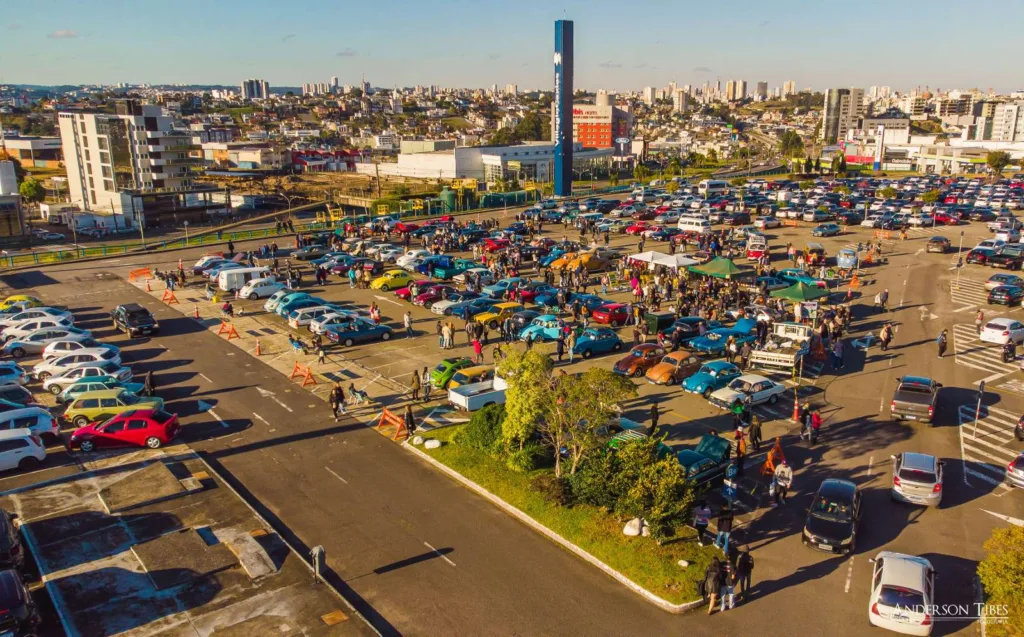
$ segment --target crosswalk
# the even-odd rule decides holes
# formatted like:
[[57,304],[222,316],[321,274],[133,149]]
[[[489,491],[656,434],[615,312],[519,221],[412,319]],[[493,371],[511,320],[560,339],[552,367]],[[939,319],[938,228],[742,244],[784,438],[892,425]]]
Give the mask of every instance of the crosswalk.
[[987,306],[988,302],[988,293],[983,282],[965,278],[961,278],[958,282],[954,280],[950,285],[950,294],[952,303],[955,305],[954,312],[962,312],[976,308],[979,306]]
[[975,405],[960,405],[959,410],[959,422],[961,453],[964,464],[965,480],[969,483],[976,479],[1000,490],[1008,490],[1012,488],[1005,484],[1005,473],[1007,465],[1017,457],[1020,445],[1013,434],[1018,417],[1010,412],[993,407],[982,407],[975,429]]
[[1010,364],[1002,362],[1002,352],[1000,346],[982,342],[978,339],[975,326],[967,324],[957,324],[952,327],[954,360],[957,364],[979,370],[988,374],[985,380],[992,380],[1017,371],[1018,367],[1016,364]]

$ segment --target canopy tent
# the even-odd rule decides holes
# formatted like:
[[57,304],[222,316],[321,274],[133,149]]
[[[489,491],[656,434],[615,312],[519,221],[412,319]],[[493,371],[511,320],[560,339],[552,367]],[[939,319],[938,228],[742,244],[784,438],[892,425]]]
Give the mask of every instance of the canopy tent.
[[668,256],[655,251],[647,251],[629,256],[629,260],[650,263],[654,263],[656,258],[663,256]]
[[654,253],[659,255],[654,259],[653,264],[673,268],[677,268],[689,266],[698,263],[697,261],[681,254],[668,255],[659,253]]
[[801,302],[812,301],[829,295],[829,291],[824,288],[820,288],[816,286],[810,286],[802,282],[798,282],[788,287],[772,291],[769,295],[774,298],[780,298],[794,302]]
[[690,271],[697,274],[728,279],[734,277],[753,275],[755,270],[742,268],[735,265],[732,260],[724,257],[718,257],[703,265],[693,266],[688,267]]

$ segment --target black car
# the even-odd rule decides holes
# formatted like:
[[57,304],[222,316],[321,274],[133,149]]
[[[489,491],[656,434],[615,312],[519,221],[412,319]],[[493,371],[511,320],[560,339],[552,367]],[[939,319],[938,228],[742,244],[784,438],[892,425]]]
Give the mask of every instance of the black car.
[[35,634],[36,628],[40,622],[40,618],[33,601],[15,569],[0,571],[0,635],[10,635],[10,637],[17,637]]
[[1011,305],[1020,304],[1024,296],[1024,288],[1011,285],[1000,285],[989,292],[988,299],[989,304]]
[[858,225],[864,220],[864,216],[860,212],[850,211],[843,212],[840,212],[837,216],[837,220],[840,224],[849,226],[850,225]]
[[465,237],[467,245],[481,241],[485,238],[489,237],[490,235],[486,230],[480,229],[469,229],[461,232],[459,236]]
[[619,202],[615,200],[602,200],[594,209],[595,212],[599,212],[603,214],[607,214],[613,210],[618,206]]
[[967,264],[986,264],[988,260],[996,251],[990,248],[972,248],[967,254],[965,260]]
[[159,332],[159,324],[147,308],[135,303],[130,303],[117,306],[111,313],[112,322],[115,329],[125,332],[130,337],[147,334],[154,334]]
[[713,321],[709,323],[706,319],[699,317],[690,316],[677,319],[673,324],[660,332],[661,335],[666,341],[671,342],[673,334],[677,328],[680,330],[680,336],[678,344],[684,347],[692,340],[700,335],[700,326],[703,324],[706,330],[722,327],[721,323],[717,321]]
[[678,228],[666,227],[655,232],[650,235],[650,239],[657,241],[669,241],[674,237],[684,232]]
[[20,569],[24,561],[24,551],[19,537],[11,516],[5,511],[0,508],[0,568],[5,569],[11,568]]
[[987,263],[990,267],[994,267],[1015,270],[1020,270],[1024,264],[1024,246],[1014,245],[1007,245],[1000,248],[992,255],[988,257]]
[[723,222],[727,225],[738,226],[752,223],[751,222],[751,218],[749,212],[738,212],[727,213],[723,218]]
[[820,550],[832,553],[846,554],[854,552],[857,527],[861,514],[861,492],[853,482],[837,479],[827,479],[822,482],[809,509],[802,535],[802,540],[805,545]]
[[966,215],[972,221],[978,221],[985,222],[994,221],[998,216],[990,210],[984,209],[973,209]]

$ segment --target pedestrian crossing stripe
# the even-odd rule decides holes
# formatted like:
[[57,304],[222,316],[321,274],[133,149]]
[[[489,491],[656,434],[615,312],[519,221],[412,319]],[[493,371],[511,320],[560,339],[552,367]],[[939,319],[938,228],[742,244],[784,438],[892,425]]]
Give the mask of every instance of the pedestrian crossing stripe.
[[961,405],[958,410],[961,453],[964,466],[965,479],[977,478],[997,488],[1011,490],[1005,483],[1006,466],[1017,457],[1018,453],[1014,447],[1010,447],[1015,441],[1014,429],[1018,418],[1010,412],[993,407],[985,406],[981,407],[975,430],[975,421],[976,405]]
[[[972,308],[982,305],[988,305],[988,292],[985,288],[985,283],[967,279],[961,279],[958,283],[955,281],[951,283],[950,290],[951,301],[955,304]],[[964,311],[968,308],[962,307],[955,311]]]
[[955,324],[953,328],[953,346],[954,360],[957,364],[969,367],[991,374],[999,376],[1017,372],[1018,366],[1002,362],[1002,350],[997,346],[980,341],[975,325]]

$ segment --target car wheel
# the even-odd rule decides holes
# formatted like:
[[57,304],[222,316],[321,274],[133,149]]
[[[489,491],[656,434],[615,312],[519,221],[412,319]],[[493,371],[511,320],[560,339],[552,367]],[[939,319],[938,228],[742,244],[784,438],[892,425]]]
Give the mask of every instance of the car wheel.
[[11,355],[15,358],[23,358],[26,353],[24,349],[20,347],[16,347],[11,350]]
[[633,375],[635,378],[639,378],[643,377],[644,373],[642,369],[639,368],[634,371]]
[[344,340],[344,345],[347,347],[352,347],[354,343],[353,339],[349,338]]
[[769,397],[768,402],[773,405],[777,403],[778,401],[778,394],[774,394]]
[[390,287],[386,284],[383,284],[380,289],[385,292],[386,292],[390,291]]
[[491,330],[495,330],[498,329],[499,325],[497,321],[489,321],[488,326]]
[[34,457],[24,457],[18,464],[18,469],[24,471],[32,470],[39,466],[39,460]]
[[450,308],[446,308],[444,311],[444,316],[450,316],[452,315],[452,311]]
[[257,300],[261,297],[256,293],[251,293],[248,298],[252,300]]
[[593,352],[589,349],[586,349],[581,352],[582,359],[589,359],[593,356]]
[[52,384],[48,389],[51,394],[56,395],[61,394],[63,390],[61,386],[56,384]]
[[384,331],[381,335],[381,340],[386,341],[390,339],[391,337],[391,332]]
[[50,378],[52,374],[48,372],[41,372],[38,376],[38,381],[43,382],[49,378]]
[[95,444],[90,440],[83,440],[80,444],[80,449],[84,452],[90,452],[94,450]]
[[613,346],[613,351],[617,352],[622,350],[622,343],[621,342],[617,343]]
[[710,396],[712,392],[710,387],[708,387],[703,390],[702,394],[703,398],[708,399],[709,399]]
[[160,447],[162,443],[159,438],[154,436],[146,439],[145,443],[146,447],[152,449],[156,449]]
[[84,416],[78,416],[73,419],[74,426],[79,427],[83,427],[89,424],[89,419]]

